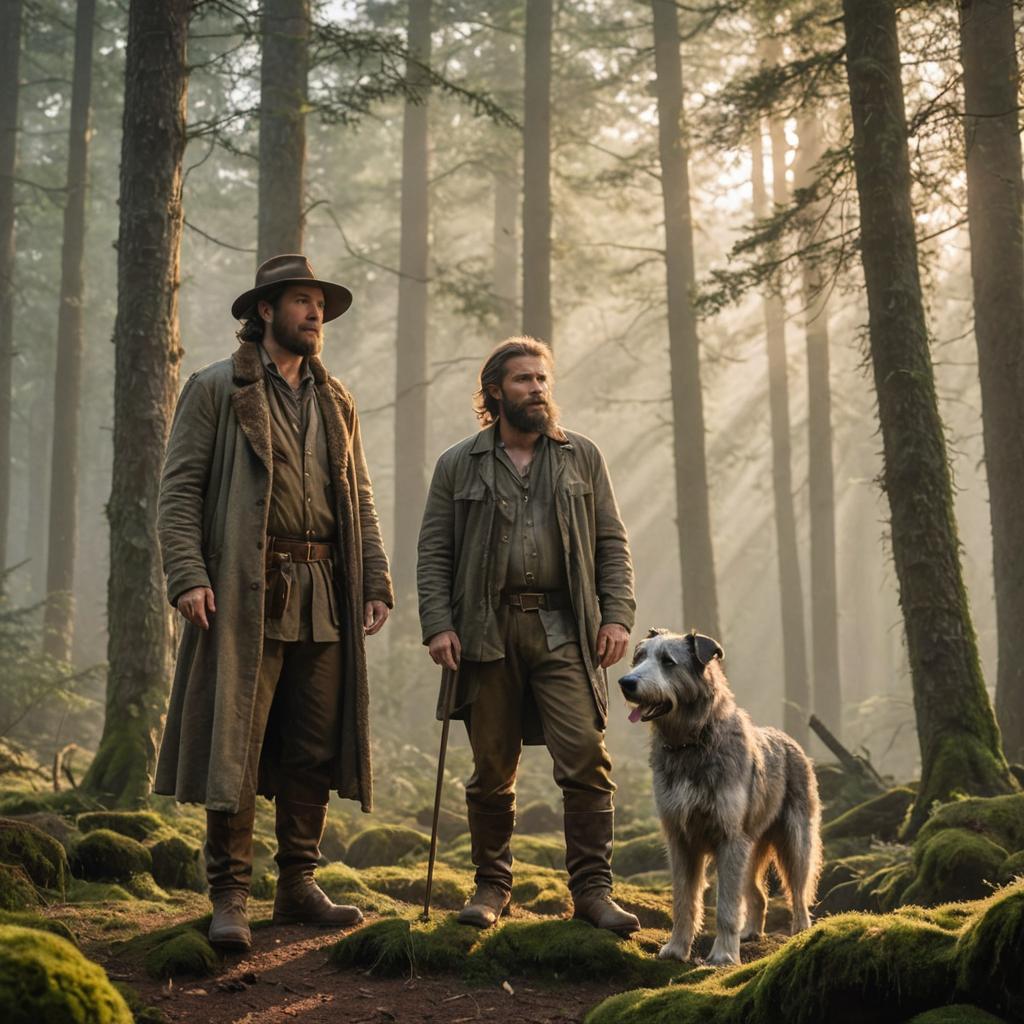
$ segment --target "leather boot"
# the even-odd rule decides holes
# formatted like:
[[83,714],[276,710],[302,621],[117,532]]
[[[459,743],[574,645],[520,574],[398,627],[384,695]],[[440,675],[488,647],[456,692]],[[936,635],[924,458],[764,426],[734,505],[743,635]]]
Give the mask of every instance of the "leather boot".
[[612,882],[611,859],[615,812],[611,809],[582,811],[565,811],[564,824],[566,843],[566,865],[570,876],[569,883],[574,905],[574,918],[584,920],[597,927],[606,929],[621,935],[627,935],[640,929],[638,917],[620,908],[611,897]]
[[246,915],[246,907],[252,875],[252,838],[255,807],[253,806],[233,814],[217,811],[207,811],[207,831],[204,854],[210,897],[214,909],[208,935],[211,944],[225,950],[245,952],[251,948],[251,934]]
[[494,813],[471,810],[468,815],[471,837],[471,856],[476,869],[476,887],[474,895],[458,914],[457,922],[481,928],[491,927],[499,917],[507,914],[511,896],[512,874],[512,858],[510,844],[515,818],[515,810]]
[[276,805],[276,831],[278,851],[275,857],[279,870],[272,920],[274,924],[307,924],[346,927],[360,923],[364,918],[357,907],[334,904],[314,881],[314,872],[320,856],[319,845],[326,820],[327,806],[302,803],[278,797]]

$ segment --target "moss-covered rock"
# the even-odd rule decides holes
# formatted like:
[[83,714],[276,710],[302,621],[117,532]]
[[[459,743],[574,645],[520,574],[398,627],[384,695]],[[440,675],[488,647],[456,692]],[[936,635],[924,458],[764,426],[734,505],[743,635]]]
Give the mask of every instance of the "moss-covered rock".
[[1024,1015],[1024,889],[1022,880],[997,893],[983,904],[983,911],[967,924],[960,937],[958,952],[958,984],[960,991],[969,996],[971,1002],[1018,1020]]
[[326,822],[320,845],[321,856],[327,862],[331,862],[344,860],[347,850],[347,829],[341,820],[336,817],[330,817]]
[[316,881],[327,895],[335,902],[352,905],[365,912],[372,912],[384,915],[393,915],[398,911],[395,902],[388,896],[371,890],[362,879],[359,873],[345,864],[335,863],[318,870],[316,874]]
[[852,856],[827,863],[819,883],[819,901],[814,911],[816,917],[856,910],[882,912],[894,909],[899,903],[903,892],[915,876],[915,870],[910,862],[911,852],[909,848],[895,845],[888,845],[876,848],[872,853]]
[[57,936],[34,929],[5,925],[0,927],[0,1019],[7,1024],[39,1024],[43,1022],[74,1022],[78,1024],[132,1024],[132,1015],[123,998],[112,986],[102,968],[86,959],[74,945]]
[[0,909],[8,911],[16,911],[41,906],[42,900],[32,881],[21,866],[0,863]]
[[641,817],[621,825],[616,822],[615,833],[616,843],[621,843],[638,837],[651,835],[660,831],[660,824],[657,818],[649,817]]
[[[369,889],[405,903],[422,906],[426,892],[427,862],[422,862],[408,867],[395,865],[381,866],[364,869],[360,874],[363,883]],[[440,863],[435,863],[431,893],[431,907],[446,909],[460,909],[473,890],[473,877],[469,872],[457,870]]]
[[459,924],[450,915],[435,915],[430,922],[411,921],[405,918],[396,918],[377,922],[359,929],[342,939],[329,950],[328,961],[340,968],[357,967],[387,977],[424,973],[460,972],[464,969],[469,951],[479,941],[480,931],[474,927]]
[[76,822],[78,829],[85,834],[100,829],[109,830],[136,840],[141,843],[171,831],[160,816],[151,811],[104,811],[86,812],[79,815]]
[[66,898],[68,903],[78,904],[83,903],[126,902],[136,900],[134,896],[124,887],[115,883],[93,882],[75,878],[71,882],[68,888]]
[[907,1024],[1007,1024],[1004,1020],[989,1013],[975,1006],[963,1004],[952,1004],[947,1006],[939,1007],[926,1011],[913,1017]]
[[1000,869],[1000,876],[999,881],[1003,884],[1007,884],[1012,882],[1019,878],[1024,878],[1024,849],[1011,854],[1002,865]]
[[514,875],[512,891],[512,905],[534,913],[549,915],[559,915],[569,912],[572,908],[572,900],[569,892],[565,870],[532,866],[517,866]]
[[77,938],[68,926],[62,921],[56,918],[48,918],[36,913],[13,911],[0,911],[0,925],[12,925],[24,928],[31,928],[57,935],[77,946]]
[[173,834],[154,843],[149,847],[152,863],[152,872],[154,880],[162,887],[203,892],[206,887],[205,871],[202,861],[202,849],[198,844],[177,834]]
[[213,973],[218,963],[218,957],[206,937],[194,928],[186,928],[149,949],[144,960],[144,967],[150,976],[163,979],[185,976],[204,977]]
[[58,841],[67,851],[80,836],[80,832],[73,823],[63,816],[52,812],[43,811],[22,815],[12,816],[18,820],[23,821],[36,827]]
[[107,829],[98,829],[88,833],[74,846],[71,856],[71,868],[75,875],[90,881],[126,882],[135,874],[152,872],[153,862],[149,850],[138,841]]
[[0,863],[19,865],[36,886],[56,891],[61,894],[65,892],[69,875],[68,857],[63,847],[58,841],[27,822],[10,818],[0,818]]
[[565,858],[564,838],[538,835],[516,835],[512,837],[511,846],[514,859],[523,864],[554,868],[564,868]]
[[903,822],[915,798],[914,791],[905,787],[897,787],[854,806],[831,821],[822,828],[822,839],[828,845],[834,840],[860,837],[877,839],[888,842],[896,840]]
[[613,854],[613,868],[617,875],[625,877],[652,871],[665,870],[667,866],[667,852],[664,837],[660,832],[653,832],[616,844]]
[[429,851],[429,837],[418,831],[403,825],[382,825],[363,830],[351,840],[346,856],[346,862],[353,867],[360,868],[414,862],[426,856]]
[[147,872],[143,872],[133,875],[123,883],[124,887],[131,895],[137,899],[159,902],[163,902],[169,899],[167,892],[158,885],[151,874]]
[[1007,851],[985,835],[959,827],[951,827],[920,836],[915,846],[914,858],[916,874],[913,881],[903,894],[903,902],[927,904],[979,898],[989,893],[1000,876],[1002,866],[1008,856]]
[[114,986],[124,999],[132,1014],[134,1024],[167,1024],[167,1018],[158,1008],[147,1003],[133,987],[123,982],[114,982]]
[[928,841],[933,835],[950,828],[962,829],[984,836],[1008,851],[1024,850],[1024,793],[995,797],[973,797],[941,805],[922,827],[915,841],[915,846]]
[[563,814],[561,810],[557,810],[545,801],[537,800],[526,805],[517,811],[515,828],[518,833],[525,834],[541,834],[561,831],[563,827]]
[[817,778],[819,794],[823,805],[823,820],[828,822],[838,817],[847,810],[880,794],[878,785],[863,776],[850,774],[837,763],[824,762],[815,764],[815,773]]
[[642,927],[670,930],[672,926],[672,898],[671,889],[659,891],[625,882],[619,882],[614,885],[613,897],[624,909],[636,915]]
[[[465,811],[457,812],[441,806],[438,817],[438,836],[442,841],[449,842],[468,832],[468,823]],[[433,823],[433,805],[422,807],[416,814],[416,823],[429,831]]]
[[88,810],[100,809],[98,802],[86,796],[79,790],[67,790],[60,792],[32,793],[20,792],[0,794],[0,815],[15,817],[39,813],[51,813],[67,816],[73,816]]

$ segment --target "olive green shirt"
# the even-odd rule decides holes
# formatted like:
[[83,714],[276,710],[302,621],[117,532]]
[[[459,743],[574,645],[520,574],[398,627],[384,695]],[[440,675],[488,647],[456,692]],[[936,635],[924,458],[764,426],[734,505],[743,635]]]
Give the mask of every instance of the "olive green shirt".
[[[505,448],[499,434],[495,432],[495,483],[502,520],[500,529],[493,536],[495,565],[505,565],[503,590],[507,591],[542,592],[568,590],[564,548],[557,521],[554,495],[549,467],[551,439],[545,436],[538,438],[532,460],[524,473],[520,473]],[[579,641],[578,632],[571,609],[541,610],[537,612],[543,624],[549,650],[553,650],[565,643]]]
[[[302,540],[332,542],[336,534],[334,494],[330,475],[326,439],[314,390],[314,380],[307,361],[303,361],[298,389],[293,390],[260,344],[260,352],[266,376],[273,454],[273,473],[267,530],[273,536]],[[334,568],[331,559],[309,563],[287,563],[284,568],[290,579],[289,595],[281,618],[266,618],[265,638],[287,641],[308,640],[323,642],[340,640],[337,601],[333,583]]]

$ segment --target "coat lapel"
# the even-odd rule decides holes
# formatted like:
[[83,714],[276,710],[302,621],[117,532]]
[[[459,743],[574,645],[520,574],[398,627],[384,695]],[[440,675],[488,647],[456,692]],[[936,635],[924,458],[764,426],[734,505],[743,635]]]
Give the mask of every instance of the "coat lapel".
[[348,473],[351,448],[351,436],[348,423],[353,401],[340,383],[329,378],[319,358],[311,357],[309,364],[314,377],[319,407],[327,441],[328,457],[333,480],[336,484],[345,482]]
[[254,452],[270,473],[273,469],[270,414],[262,363],[256,344],[244,341],[232,355],[233,375],[235,382],[240,385],[239,389],[231,394],[231,402],[239,425],[246,436]]

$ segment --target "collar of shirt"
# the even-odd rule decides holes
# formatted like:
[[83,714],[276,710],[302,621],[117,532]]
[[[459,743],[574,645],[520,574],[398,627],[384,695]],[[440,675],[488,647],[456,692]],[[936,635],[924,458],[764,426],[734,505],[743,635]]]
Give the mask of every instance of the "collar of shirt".
[[[283,377],[263,345],[261,343],[259,347],[261,360],[268,373],[278,382],[282,383],[291,391],[291,387]],[[300,370],[299,379],[300,389],[304,388],[308,381],[313,381],[313,376],[307,359],[303,358]]]

